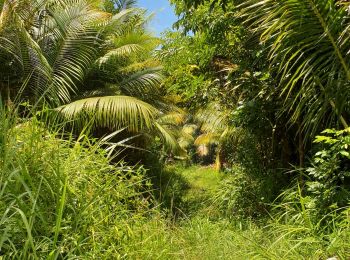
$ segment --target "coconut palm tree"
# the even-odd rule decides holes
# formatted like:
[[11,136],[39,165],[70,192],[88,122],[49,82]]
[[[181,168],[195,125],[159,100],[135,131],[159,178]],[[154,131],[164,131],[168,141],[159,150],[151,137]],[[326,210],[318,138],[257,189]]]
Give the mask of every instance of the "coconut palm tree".
[[[44,102],[55,108],[65,119],[84,120],[94,120],[94,125],[101,127],[107,126],[111,129],[123,127],[128,127],[131,132],[144,130],[156,132],[166,141],[175,146],[170,134],[156,121],[167,112],[132,96],[155,101],[161,80],[161,76],[154,60],[149,53],[157,42],[155,38],[144,32],[143,10],[124,9],[133,3],[125,0],[120,12],[113,15],[99,9],[100,1],[94,0],[36,0],[32,1],[22,0],[6,0],[1,4],[0,25],[0,58],[6,62],[11,73],[16,70],[18,77],[7,85],[11,92],[8,96],[21,94],[21,98],[39,104]],[[94,82],[95,75],[101,81]],[[110,75],[107,80],[100,76]],[[6,75],[6,71],[1,70],[0,74]]]
[[[77,85],[83,81],[86,72],[91,65],[95,61],[100,40],[98,36],[103,24],[111,20],[110,14],[97,10],[92,1],[75,1],[71,0],[59,1],[53,0],[49,1],[37,0],[32,1],[20,0],[5,0],[1,12],[0,32],[1,52],[12,56],[7,61],[12,68],[19,68],[19,80],[14,82],[17,84],[26,81],[25,97],[34,101],[45,99],[51,104],[58,104],[69,102],[76,89]],[[20,85],[9,86],[14,89],[13,93],[18,94]]]

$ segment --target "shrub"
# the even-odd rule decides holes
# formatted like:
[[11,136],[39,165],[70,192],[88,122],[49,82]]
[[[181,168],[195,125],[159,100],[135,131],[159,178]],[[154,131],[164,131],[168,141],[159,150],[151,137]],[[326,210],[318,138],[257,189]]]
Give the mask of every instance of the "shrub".
[[213,202],[221,211],[225,216],[232,217],[251,217],[255,218],[266,213],[266,207],[265,202],[269,200],[271,195],[270,192],[271,185],[268,184],[269,178],[261,178],[259,173],[251,174],[247,172],[243,167],[235,165],[230,169],[226,171],[227,177],[223,179],[213,198]]
[[309,194],[313,201],[313,207],[319,211],[321,215],[322,215],[336,209],[344,207],[348,205],[350,201],[350,134],[350,129],[346,129],[341,131],[331,130],[329,129],[324,131],[322,135],[316,137],[315,142],[319,144],[319,150],[312,159],[312,167],[306,168],[306,173],[309,179],[306,183]]
[[58,138],[57,134],[47,131],[42,124],[34,119],[26,120],[21,120],[2,110],[0,114],[1,121],[0,148],[1,153],[0,162],[0,255],[11,258],[21,259],[54,258],[74,258],[78,257],[89,258],[118,258],[123,252],[128,241],[134,237],[137,230],[133,231],[130,227],[136,223],[144,223],[153,212],[149,207],[153,197],[147,192],[148,182],[144,177],[144,169],[112,164],[105,150],[101,149],[101,144],[82,135],[75,142],[69,134],[63,138]]

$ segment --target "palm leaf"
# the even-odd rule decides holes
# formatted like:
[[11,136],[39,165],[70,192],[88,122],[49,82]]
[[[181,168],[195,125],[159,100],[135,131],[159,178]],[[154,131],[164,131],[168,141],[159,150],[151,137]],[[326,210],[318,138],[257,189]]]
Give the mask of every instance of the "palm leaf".
[[228,110],[223,109],[219,104],[215,103],[211,103],[206,107],[198,111],[195,116],[196,120],[201,123],[201,130],[205,132],[218,132],[223,131],[225,130],[228,123],[229,116],[231,112]]
[[218,134],[214,133],[205,133],[197,137],[194,143],[194,144],[198,146],[202,145],[217,144],[220,142],[220,136]]
[[147,53],[155,48],[159,43],[158,39],[150,35],[136,29],[133,26],[130,30],[130,27],[127,31],[123,30],[121,32],[110,35],[106,43],[107,48],[107,52],[102,57],[98,59],[97,63],[101,66],[115,59],[125,58],[137,55],[142,56],[142,53]]
[[135,96],[144,100],[149,100],[155,97],[160,95],[160,86],[162,82],[164,77],[160,72],[160,68],[150,68],[145,70],[132,74],[119,84],[122,92],[128,95]]
[[174,153],[179,153],[183,152],[183,151],[179,145],[178,141],[176,139],[175,134],[176,136],[176,131],[174,131],[166,125],[162,125],[159,123],[155,121],[154,123],[156,127],[156,132],[158,136],[162,139],[163,143],[169,149]]
[[127,127],[129,131],[134,132],[147,129],[153,129],[155,120],[158,113],[157,109],[148,104],[133,97],[125,96],[108,96],[106,97],[102,97],[90,98],[76,101],[67,105],[65,105],[56,109],[59,113],[63,115],[66,120],[73,120],[79,125],[83,125],[90,120],[93,120],[95,125],[99,127],[107,127],[115,130],[120,128]]
[[20,0],[15,1],[9,1],[5,4],[1,14],[2,25],[6,21],[11,30],[10,34],[7,30],[1,34],[2,41],[10,44],[0,45],[17,60],[23,68],[24,78],[28,75],[32,75],[32,79],[28,85],[32,90],[37,99],[44,95],[48,100],[58,102],[69,102],[71,93],[76,90],[76,84],[82,81],[87,70],[96,58],[96,49],[98,41],[99,25],[110,18],[108,14],[98,11],[90,1],[79,0],[53,1],[47,1],[39,0],[31,1],[29,6],[23,7],[28,1]]
[[[270,47],[271,68],[279,74],[279,93],[286,99],[284,111],[292,114],[290,122],[302,121],[304,130],[312,135],[319,130],[320,126],[325,127],[334,124],[333,118],[343,123],[344,127],[348,126],[342,116],[345,105],[349,100],[348,92],[350,76],[350,60],[348,47],[350,22],[346,7],[338,4],[339,1],[331,0],[287,0],[283,1],[277,0],[250,0],[241,5],[242,15],[255,31],[261,35],[261,41]],[[324,120],[329,113],[333,114],[330,120]]]

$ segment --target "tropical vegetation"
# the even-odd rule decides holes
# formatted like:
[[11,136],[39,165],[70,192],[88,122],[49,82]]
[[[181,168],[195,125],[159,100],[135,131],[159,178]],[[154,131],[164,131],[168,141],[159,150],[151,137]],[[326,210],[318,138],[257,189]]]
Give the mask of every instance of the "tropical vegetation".
[[134,0],[0,0],[0,259],[350,259],[350,253],[350,102],[350,51],[350,5],[347,1],[329,0],[170,0],[178,19],[171,30],[165,31],[158,37],[149,30],[148,24],[152,16]]

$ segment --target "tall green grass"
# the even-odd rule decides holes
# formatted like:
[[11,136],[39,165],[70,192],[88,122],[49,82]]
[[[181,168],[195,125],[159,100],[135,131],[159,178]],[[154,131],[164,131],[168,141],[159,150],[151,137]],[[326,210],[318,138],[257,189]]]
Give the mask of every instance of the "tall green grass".
[[[162,259],[310,259],[326,259],[330,257],[337,257],[337,259],[350,259],[350,253],[350,208],[345,208],[336,210],[320,219],[314,209],[308,205],[311,199],[303,195],[298,185],[284,192],[274,204],[265,206],[269,210],[264,217],[257,213],[258,218],[248,218],[240,213],[245,210],[250,212],[261,207],[257,205],[249,205],[249,202],[263,203],[260,198],[254,199],[246,197],[244,202],[244,195],[254,193],[259,194],[259,190],[255,189],[257,183],[251,183],[242,177],[245,170],[237,166],[234,173],[224,174],[220,176],[209,168],[197,167],[184,168],[180,166],[170,166],[170,170],[185,179],[188,186],[180,199],[183,213],[188,215],[182,217],[172,228],[171,240],[165,242],[164,248],[172,248],[167,256],[162,255]],[[172,187],[173,182],[169,179],[168,187]]]
[[[321,219],[315,217],[314,209],[308,206],[309,201],[296,186],[291,190],[286,191],[275,206],[271,205],[270,217],[258,220],[229,216],[241,203],[240,211],[245,208],[244,194],[250,194],[250,183],[241,178],[243,170],[236,176],[222,176],[211,169],[194,166],[187,168],[173,166],[165,170],[158,183],[152,185],[143,168],[125,166],[122,162],[116,163],[106,149],[108,143],[90,138],[83,133],[78,136],[62,133],[59,126],[51,125],[50,130],[40,121],[35,118],[22,119],[15,112],[0,108],[0,259],[209,259],[325,259],[336,256],[340,259],[350,259],[350,209],[335,210]],[[169,214],[181,212],[181,218],[169,218]],[[177,207],[178,211],[166,210]]]
[[74,138],[68,134],[64,136],[58,132],[48,131],[42,123],[34,118],[28,119],[21,119],[13,113],[1,109],[0,114],[0,256],[13,259],[39,259],[44,258],[55,259],[84,258],[82,259],[95,258],[122,257],[124,253],[124,247],[134,235],[133,225],[139,226],[154,214],[150,206],[153,198],[147,190],[148,185],[142,168],[133,168],[113,163],[105,150],[101,148],[105,143],[92,140],[84,135]]

